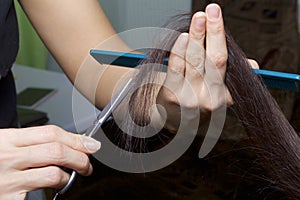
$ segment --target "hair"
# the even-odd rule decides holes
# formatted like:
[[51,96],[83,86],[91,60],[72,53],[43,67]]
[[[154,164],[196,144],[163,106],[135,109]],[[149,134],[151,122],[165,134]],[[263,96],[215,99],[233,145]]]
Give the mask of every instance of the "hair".
[[[291,198],[296,199],[300,199],[300,139],[298,134],[290,124],[281,111],[277,104],[259,76],[254,73],[249,64],[244,54],[227,32],[226,37],[228,51],[227,70],[225,79],[225,83],[231,94],[234,103],[231,107],[237,117],[243,125],[250,139],[253,149],[259,160],[260,165],[268,174],[277,188],[285,193]],[[180,33],[188,32],[192,15],[187,14],[174,17],[165,27],[176,31],[171,34],[163,35],[158,42],[157,48],[150,51],[148,59],[143,60],[139,71],[135,78],[134,84],[139,88],[131,97],[130,106],[130,112],[135,122],[141,126],[145,125],[149,122],[148,109],[155,103],[159,88],[154,84],[147,84],[156,79],[158,71],[162,71],[161,65],[155,65],[156,63],[163,64],[165,57],[169,56],[171,49]],[[144,144],[136,143],[137,139],[131,136],[125,134],[125,148],[133,150],[137,147],[144,148]],[[127,131],[131,131],[140,132],[127,121],[125,121]]]

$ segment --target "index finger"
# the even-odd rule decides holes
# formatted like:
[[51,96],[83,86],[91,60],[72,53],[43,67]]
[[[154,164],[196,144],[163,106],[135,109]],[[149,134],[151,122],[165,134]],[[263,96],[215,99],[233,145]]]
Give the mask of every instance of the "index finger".
[[61,128],[51,125],[46,126],[36,127],[31,128],[15,129],[15,133],[12,137],[12,142],[15,146],[20,147],[49,143],[57,142],[68,146],[73,149],[81,151],[85,153],[93,153],[97,151],[101,146],[100,142],[94,139],[89,137],[71,133],[66,131]]

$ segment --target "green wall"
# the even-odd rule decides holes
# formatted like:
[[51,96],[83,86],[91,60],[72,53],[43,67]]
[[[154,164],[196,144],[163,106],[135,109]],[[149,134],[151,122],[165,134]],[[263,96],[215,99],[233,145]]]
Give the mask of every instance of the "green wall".
[[16,7],[19,26],[20,38],[20,47],[16,62],[18,64],[29,66],[36,68],[44,69],[46,68],[46,64],[48,52],[43,43],[38,36],[28,19],[19,4],[17,0],[15,0],[15,5]]

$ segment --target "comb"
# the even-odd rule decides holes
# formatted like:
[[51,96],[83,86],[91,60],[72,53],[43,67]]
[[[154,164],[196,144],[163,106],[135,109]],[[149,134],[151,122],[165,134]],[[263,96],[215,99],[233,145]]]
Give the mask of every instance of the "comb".
[[[300,81],[300,75],[296,74],[275,71],[269,70],[253,69],[254,73],[255,73],[261,76],[265,84],[269,88],[287,90],[297,92],[299,91],[298,84]],[[92,49],[90,52],[91,56],[96,59],[99,63],[104,64],[108,64],[129,67],[135,68],[142,60],[147,58],[147,55],[143,54],[128,53],[112,51],[100,50],[96,49]],[[164,58],[164,65],[167,65],[168,62],[168,58]]]

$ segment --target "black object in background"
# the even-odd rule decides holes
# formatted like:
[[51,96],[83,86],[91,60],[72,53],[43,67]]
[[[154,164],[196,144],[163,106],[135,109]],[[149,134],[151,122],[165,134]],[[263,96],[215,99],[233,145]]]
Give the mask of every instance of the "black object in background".
[[34,110],[27,108],[21,107],[17,107],[17,114],[18,112],[20,126],[23,128],[28,127],[37,126],[46,124],[49,120],[48,116],[47,118],[47,113],[40,111]]
[[56,90],[55,89],[47,88],[39,88],[29,87],[22,91],[17,95],[17,105],[22,106],[24,106],[30,108],[34,108],[36,107],[45,101],[51,96],[55,93]]

